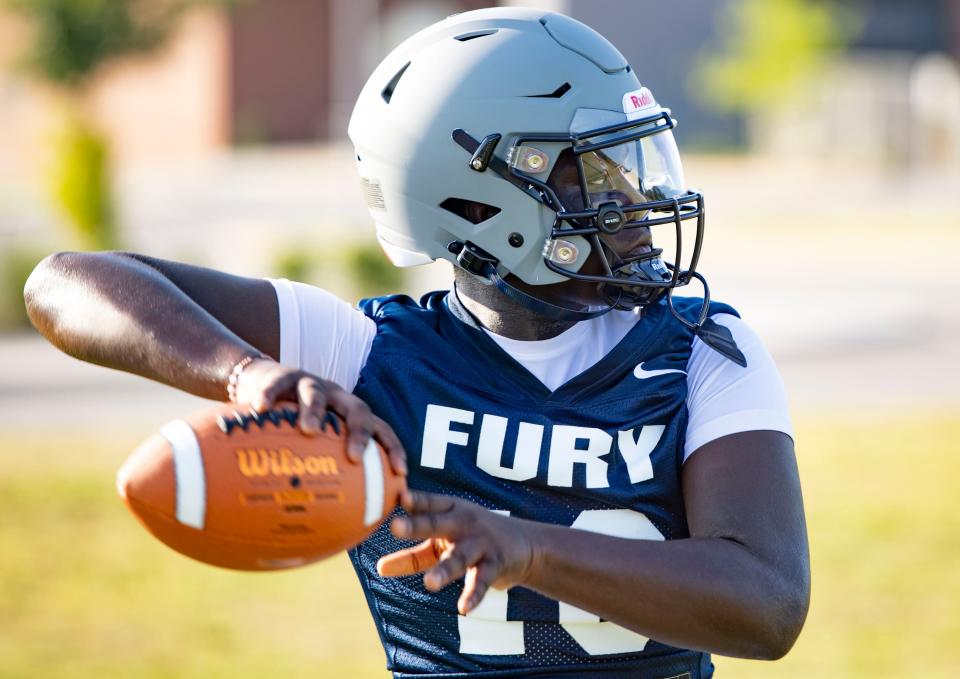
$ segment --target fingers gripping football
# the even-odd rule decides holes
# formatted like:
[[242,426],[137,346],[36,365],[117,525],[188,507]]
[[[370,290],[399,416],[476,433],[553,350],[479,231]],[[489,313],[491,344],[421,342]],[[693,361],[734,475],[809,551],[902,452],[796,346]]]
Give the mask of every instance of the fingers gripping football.
[[528,523],[497,514],[467,501],[447,496],[416,492],[404,494],[401,502],[409,516],[395,518],[390,529],[399,538],[424,540],[420,544],[383,557],[378,563],[378,573],[388,577],[424,573],[424,586],[430,591],[438,591],[452,582],[464,577],[464,590],[458,602],[458,611],[464,615],[477,606],[491,586],[504,589],[523,582],[532,566],[533,550]]
[[302,431],[308,435],[316,434],[319,430],[328,405],[327,396],[319,381],[309,376],[303,376],[296,381],[296,391],[299,409],[299,425]]
[[366,403],[334,383],[301,370],[295,370],[270,359],[258,359],[249,363],[239,376],[236,393],[238,404],[250,406],[261,413],[284,401],[298,403],[300,430],[307,435],[316,435],[321,429],[329,409],[340,415],[346,423],[348,432],[348,459],[358,464],[370,438],[375,438],[385,450],[395,473],[406,476],[407,470],[404,450],[397,436],[386,422],[373,415]]
[[369,408],[363,401],[333,384],[328,382],[329,386],[327,393],[330,407],[345,418],[349,432],[348,443],[348,456],[355,461],[359,461],[367,442],[373,434],[373,415]]

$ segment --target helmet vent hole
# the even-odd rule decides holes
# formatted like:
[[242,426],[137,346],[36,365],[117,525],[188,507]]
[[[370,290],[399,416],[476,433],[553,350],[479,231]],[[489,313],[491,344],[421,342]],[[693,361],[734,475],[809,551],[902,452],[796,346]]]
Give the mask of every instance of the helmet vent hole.
[[569,82],[565,82],[554,90],[553,92],[545,94],[527,95],[528,98],[555,98],[557,99],[562,97],[572,88]]
[[454,37],[454,39],[463,42],[491,35],[496,33],[500,30],[495,28],[493,29],[487,29],[469,32]]
[[501,212],[500,208],[479,202],[450,197],[445,200],[438,206],[474,224],[480,224],[495,216]]
[[386,103],[389,104],[396,88],[400,80],[408,68],[411,64],[411,62],[407,62],[390,80],[381,92],[381,96]]

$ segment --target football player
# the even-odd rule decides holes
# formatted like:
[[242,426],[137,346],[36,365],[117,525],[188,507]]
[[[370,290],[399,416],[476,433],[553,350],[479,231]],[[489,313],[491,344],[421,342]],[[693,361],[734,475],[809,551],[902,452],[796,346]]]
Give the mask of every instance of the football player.
[[[327,407],[346,418],[355,457],[374,435],[412,488],[395,517],[350,553],[378,628],[390,669],[399,677],[709,677],[710,653],[776,659],[790,650],[804,622],[810,593],[804,516],[786,401],[778,372],[761,342],[730,306],[712,302],[697,266],[704,226],[703,197],[686,187],[672,132],[675,122],[616,49],[593,30],[563,15],[532,10],[496,8],[456,15],[422,31],[395,49],[372,74],[358,101],[348,129],[377,236],[392,261],[401,267],[443,259],[454,263],[455,287],[414,300],[400,295],[362,301],[358,309],[315,287],[289,281],[249,279],[130,253],[57,254],[40,263],[25,289],[31,319],[51,342],[78,358],[142,375],[208,398],[226,399],[262,410],[283,399],[298,402],[303,432],[314,433]],[[666,229],[675,241],[670,262],[652,238]],[[673,295],[696,279],[704,286],[703,299]]]

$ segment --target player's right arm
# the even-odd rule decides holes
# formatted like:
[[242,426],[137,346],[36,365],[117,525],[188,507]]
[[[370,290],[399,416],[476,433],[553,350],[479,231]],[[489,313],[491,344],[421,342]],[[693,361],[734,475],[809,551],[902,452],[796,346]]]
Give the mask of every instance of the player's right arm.
[[366,404],[336,384],[306,372],[278,364],[280,345],[280,323],[276,293],[270,281],[236,276],[206,268],[120,252],[78,253],[65,252],[52,255],[40,262],[28,280],[24,290],[27,313],[41,334],[62,351],[81,360],[140,375],[208,399],[226,400],[226,385],[234,367],[247,356],[265,356],[250,363],[243,371],[239,393],[241,402],[263,410],[282,399],[299,403],[302,428],[308,433],[317,430],[328,405],[345,417],[351,435],[350,448],[358,457],[372,434],[385,446],[395,467],[402,466],[402,448],[390,428],[372,414]]
[[26,308],[35,327],[55,346],[75,358],[153,379],[205,398],[223,400],[226,396],[225,385],[233,367],[247,355],[277,356],[279,326],[276,300],[270,282],[234,276],[203,268],[117,252],[79,253],[65,252],[48,256],[34,269],[25,287]]

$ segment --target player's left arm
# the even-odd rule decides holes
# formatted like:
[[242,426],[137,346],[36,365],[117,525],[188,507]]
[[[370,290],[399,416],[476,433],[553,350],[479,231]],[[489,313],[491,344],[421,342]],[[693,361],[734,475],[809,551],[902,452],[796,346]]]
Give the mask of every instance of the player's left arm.
[[463,576],[466,584],[459,605],[462,614],[476,607],[490,586],[504,588],[521,585],[568,603],[663,643],[738,657],[779,659],[792,647],[805,621],[809,600],[809,562],[803,506],[792,439],[776,431],[748,431],[721,437],[701,446],[683,466],[682,481],[690,538],[664,541],[631,540],[501,516],[466,501],[446,496],[412,493],[403,500],[410,517],[394,519],[393,530],[398,537],[428,540],[421,545],[383,558],[380,572],[393,576],[425,571],[425,586],[434,592]]

